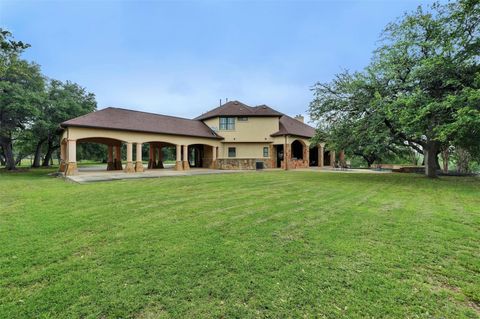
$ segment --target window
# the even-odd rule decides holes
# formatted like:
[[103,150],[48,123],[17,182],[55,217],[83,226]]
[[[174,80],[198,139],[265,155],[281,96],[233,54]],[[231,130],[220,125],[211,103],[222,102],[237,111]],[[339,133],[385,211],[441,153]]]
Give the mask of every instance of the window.
[[237,120],[240,121],[248,121],[248,117],[238,117]]
[[233,117],[220,117],[220,130],[235,130],[235,118]]
[[263,147],[263,157],[269,157],[269,147]]
[[236,148],[234,147],[229,147],[228,150],[228,157],[236,157]]

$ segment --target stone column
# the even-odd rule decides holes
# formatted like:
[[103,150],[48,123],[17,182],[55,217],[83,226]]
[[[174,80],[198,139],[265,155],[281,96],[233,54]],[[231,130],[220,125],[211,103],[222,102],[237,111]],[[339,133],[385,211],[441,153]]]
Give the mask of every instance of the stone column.
[[184,171],[185,170],[189,170],[190,168],[188,160],[188,145],[183,145],[183,163],[182,163]]
[[324,148],[325,144],[324,143],[320,143],[318,146],[318,166],[322,168],[324,167]]
[[212,165],[211,167],[215,169],[217,166],[216,167],[217,157],[217,152],[218,148],[217,146],[213,146],[212,149]]
[[304,149],[304,156],[303,161],[305,164],[307,169],[310,165],[310,162],[309,164],[310,158],[310,150],[309,146],[306,146],[305,144]]
[[76,140],[68,140],[67,149],[67,162],[65,170],[65,175],[68,176],[72,175],[76,175],[78,171],[77,169],[76,154]]
[[142,159],[142,143],[136,143],[136,156],[135,171],[138,172],[143,172],[144,170]]
[[59,172],[64,172],[66,167],[66,143],[62,141],[60,145],[60,159],[59,168]]
[[119,145],[115,145],[114,148],[114,169],[117,170],[122,170],[121,155],[121,146]]
[[107,147],[107,170],[113,170],[115,169],[113,155],[113,146],[109,145]]
[[131,173],[135,172],[135,169],[133,163],[133,147],[131,142],[128,142],[127,145],[127,162],[124,170],[126,174],[127,173]]
[[154,152],[154,147],[152,143],[149,143],[149,154],[148,169],[150,169],[154,168],[154,164],[153,160],[154,154],[153,156]]
[[176,145],[176,160],[175,169],[178,170],[183,170],[182,162],[181,157],[181,145]]
[[160,144],[157,149],[158,149],[158,161],[157,168],[164,168],[163,161],[163,156],[162,147]]
[[335,166],[336,156],[335,152],[336,151],[332,150],[330,152],[330,164],[333,168]]
[[339,162],[342,167],[346,165],[345,160],[345,155],[343,150],[339,152]]

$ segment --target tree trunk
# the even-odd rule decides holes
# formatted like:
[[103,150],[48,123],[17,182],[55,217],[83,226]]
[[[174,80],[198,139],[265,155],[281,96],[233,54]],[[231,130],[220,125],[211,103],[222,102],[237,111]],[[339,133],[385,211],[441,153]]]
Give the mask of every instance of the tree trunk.
[[49,139],[48,144],[48,148],[42,164],[43,167],[48,167],[52,161],[52,157],[53,153],[58,147],[53,145],[53,141]]
[[0,143],[3,149],[5,158],[6,165],[5,165],[7,170],[15,170],[16,168],[14,156],[13,152],[12,139],[8,137],[4,136],[0,137]]
[[41,155],[41,148],[43,144],[45,141],[45,139],[43,139],[39,141],[36,146],[34,156],[34,160],[32,166],[33,168],[37,168],[40,167]]
[[6,164],[5,158],[5,154],[2,146],[0,146],[0,166],[5,166]]
[[425,173],[426,176],[430,178],[436,178],[437,176],[437,156],[439,147],[437,143],[435,142],[430,142],[425,145],[424,150]]

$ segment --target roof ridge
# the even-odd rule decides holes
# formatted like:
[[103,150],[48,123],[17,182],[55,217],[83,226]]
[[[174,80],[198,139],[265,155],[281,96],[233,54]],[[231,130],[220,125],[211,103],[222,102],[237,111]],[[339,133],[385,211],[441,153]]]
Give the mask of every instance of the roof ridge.
[[115,109],[127,111],[131,112],[135,112],[152,115],[167,117],[185,120],[195,121],[199,121],[200,120],[186,118],[177,116],[167,115],[158,113],[148,112],[145,111],[128,109],[120,107],[114,107],[110,106],[105,108],[100,110],[100,111],[108,109]]

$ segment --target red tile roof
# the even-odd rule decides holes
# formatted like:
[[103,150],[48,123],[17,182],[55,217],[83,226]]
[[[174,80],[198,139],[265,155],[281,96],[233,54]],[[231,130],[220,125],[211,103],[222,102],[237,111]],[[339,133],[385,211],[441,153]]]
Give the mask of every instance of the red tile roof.
[[190,136],[218,139],[223,139],[219,136],[205,124],[201,121],[138,111],[109,107],[104,109],[81,116],[61,123],[62,127],[74,126],[111,129],[155,133]]

